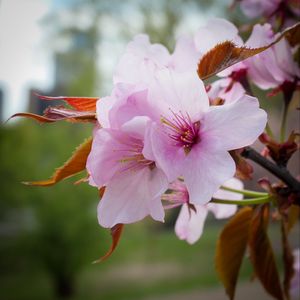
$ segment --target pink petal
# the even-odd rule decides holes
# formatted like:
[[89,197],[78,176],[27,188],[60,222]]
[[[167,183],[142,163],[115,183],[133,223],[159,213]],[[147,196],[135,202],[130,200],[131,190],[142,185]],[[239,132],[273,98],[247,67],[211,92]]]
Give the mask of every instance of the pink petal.
[[266,125],[267,117],[265,111],[259,108],[259,104],[257,99],[248,95],[244,95],[240,100],[226,105],[210,107],[210,111],[205,114],[202,124],[200,135],[203,141],[210,144],[215,149],[231,150],[244,147],[253,143],[263,131]]
[[149,153],[155,157],[156,164],[164,171],[170,183],[173,181],[182,174],[182,171],[185,161],[186,156],[184,152],[183,148],[176,146],[172,141],[164,130],[164,127],[161,125],[152,124],[149,134],[149,140],[151,140],[151,143],[146,143],[145,145],[144,152]]
[[190,70],[188,71],[196,72],[199,59],[200,55],[198,51],[196,50],[195,45],[193,39],[187,36],[182,36],[177,40],[174,53],[171,56],[170,62],[169,63],[169,67],[179,72],[184,72]]
[[166,69],[156,72],[155,79],[149,89],[149,101],[154,102],[156,106],[161,108],[162,114],[164,116],[172,115],[172,111],[177,113],[181,111],[181,112],[189,114],[192,120],[199,117],[200,114],[208,109],[209,101],[203,82],[198,77],[196,73],[192,72],[179,73]]
[[147,125],[150,120],[148,117],[144,116],[135,116],[127,122],[122,125],[121,128],[122,131],[129,134],[134,137],[142,140],[145,138],[144,137]]
[[120,168],[120,163],[118,162],[122,153],[118,151],[113,151],[116,149],[120,149],[124,148],[113,135],[113,131],[108,129],[99,129],[94,131],[94,136],[91,151],[88,157],[86,166],[91,178],[90,183],[99,187],[105,185]]
[[[237,205],[228,204],[228,205],[224,204],[208,203],[207,205],[207,209],[212,212],[217,219],[221,219],[228,218],[235,214],[237,210]],[[243,199],[243,195],[241,194],[228,191],[221,189],[219,189],[213,196],[214,198],[228,200],[241,200]],[[239,190],[243,189],[243,184],[240,180],[235,178],[231,178],[224,183],[223,186]]]
[[200,53],[202,55],[203,55],[218,44],[227,40],[232,41],[241,46],[242,41],[238,34],[238,30],[235,25],[228,21],[224,19],[217,18],[213,18],[208,21],[206,25],[200,28],[197,32],[194,39],[196,48]]
[[237,205],[228,204],[224,204],[208,203],[207,205],[207,209],[212,212],[217,219],[221,219],[228,218],[235,214],[237,210]]
[[154,120],[160,118],[159,108],[154,106],[150,99],[148,97],[148,91],[144,85],[137,85],[133,86],[127,85],[121,85],[122,89],[116,88],[114,92],[115,99],[113,105],[110,109],[109,114],[109,119],[111,127],[115,128],[119,128],[126,122],[137,116],[146,116]]
[[[216,193],[214,193],[213,197],[219,199],[239,200],[241,200],[243,199],[243,195],[239,193],[231,192],[223,189],[219,189]],[[243,182],[240,180],[236,178],[232,178],[221,184],[225,187],[241,190],[244,188]]]
[[199,143],[191,151],[186,157],[185,163],[182,172],[189,194],[190,200],[191,203],[197,205],[205,204],[210,201],[213,195],[224,182],[229,179],[232,178],[235,172],[235,163],[227,151],[219,152],[214,152],[211,148]]
[[205,220],[208,212],[205,206],[196,206],[196,214],[193,210],[189,210],[188,204],[183,204],[175,225],[175,232],[179,239],[185,240],[190,244],[194,243],[201,237],[203,230]]
[[105,193],[98,206],[98,220],[100,225],[107,228],[111,228],[118,223],[126,224],[136,222],[149,215],[155,220],[163,222],[164,220],[164,210],[161,201],[161,196],[168,187],[168,183],[163,172],[156,168],[152,170],[147,167],[134,172],[129,172],[125,175],[121,174],[113,178],[106,187]]
[[170,55],[167,49],[163,46],[159,44],[151,44],[147,35],[140,34],[135,37],[133,41],[128,44],[125,54],[121,58],[118,64],[114,77],[114,83],[127,83],[134,84],[142,82],[146,83],[150,81],[153,75],[153,73],[157,68],[161,68],[167,65],[170,59]]
[[245,95],[245,91],[241,84],[238,82],[234,82],[234,83],[228,92],[227,89],[231,83],[232,80],[229,78],[224,78],[214,82],[211,84],[211,88],[208,93],[210,99],[214,100],[218,97],[219,97],[225,100],[225,104],[231,103],[236,101],[243,97]]
[[101,125],[101,126],[105,128],[110,127],[109,114],[110,111],[114,103],[116,102],[116,98],[112,96],[108,96],[100,99],[96,104],[97,117],[98,121]]

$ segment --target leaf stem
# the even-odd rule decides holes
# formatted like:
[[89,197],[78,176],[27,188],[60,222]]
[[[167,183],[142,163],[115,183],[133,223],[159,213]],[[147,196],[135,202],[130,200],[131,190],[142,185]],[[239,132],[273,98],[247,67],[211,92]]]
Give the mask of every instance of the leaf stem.
[[221,186],[221,189],[231,192],[242,194],[245,196],[257,198],[265,197],[268,196],[268,193],[252,191],[250,190],[239,190],[231,188],[225,186]]
[[213,199],[209,202],[220,204],[228,204],[243,205],[241,206],[248,205],[254,205],[268,203],[271,201],[271,198],[268,194],[267,198],[266,196],[258,198],[252,198],[241,200],[230,200],[211,198]]

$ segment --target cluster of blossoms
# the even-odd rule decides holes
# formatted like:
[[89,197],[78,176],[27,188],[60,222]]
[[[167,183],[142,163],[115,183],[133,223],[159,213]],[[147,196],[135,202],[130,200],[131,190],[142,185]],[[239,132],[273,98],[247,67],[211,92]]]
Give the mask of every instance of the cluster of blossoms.
[[252,18],[263,17],[274,24],[279,23],[279,27],[285,26],[285,27],[293,25],[297,20],[300,16],[300,5],[299,1],[295,0],[236,0],[236,2],[240,2],[240,6],[242,11],[247,17]]
[[[289,17],[286,23],[294,23],[295,16],[299,16],[299,8],[294,1],[276,0],[260,1],[240,0],[241,8],[247,15],[254,17],[263,14],[270,19],[271,24],[255,25],[246,43],[239,35],[238,29],[231,23],[222,19],[212,19],[192,36],[180,36],[172,54],[161,44],[151,44],[147,35],[138,35],[129,43],[116,68],[113,78],[113,88],[110,95],[102,98],[54,97],[39,96],[46,100],[65,100],[73,109],[66,107],[49,107],[42,116],[25,113],[16,115],[30,117],[42,122],[54,122],[59,120],[84,121],[95,122],[93,137],[81,145],[70,159],[49,180],[28,183],[32,185],[48,186],[86,169],[88,173],[88,182],[99,189],[101,197],[98,207],[98,221],[101,226],[111,229],[113,240],[112,248],[101,260],[107,258],[114,250],[118,242],[123,225],[139,221],[150,215],[154,220],[164,222],[165,210],[181,207],[175,226],[175,232],[179,238],[193,244],[201,237],[207,212],[212,212],[217,219],[233,217],[225,227],[218,240],[216,260],[217,270],[230,298],[234,298],[235,287],[243,256],[248,246],[254,271],[268,293],[277,299],[290,299],[290,294],[298,294],[299,274],[299,251],[291,252],[287,235],[300,216],[300,183],[287,169],[287,162],[299,148],[296,140],[299,134],[292,130],[287,140],[285,134],[287,112],[295,91],[300,88],[300,68],[295,59],[299,53],[300,22],[280,33],[275,32],[271,18]],[[258,99],[253,96],[251,89],[252,84],[262,90],[271,90],[270,96],[281,92],[283,96],[283,114],[280,140],[275,138],[267,123],[267,113],[260,108]],[[266,230],[271,216],[281,223],[281,228],[285,274],[282,288],[271,245]],[[251,177],[252,168],[241,156],[253,160],[282,181],[273,184],[267,179],[259,180],[260,185],[268,192],[244,191],[242,180]],[[262,155],[248,147],[258,139],[265,145]],[[216,74],[218,78],[208,85],[201,81]],[[252,205],[238,210],[238,205]]]
[[161,44],[150,44],[147,35],[139,35],[129,44],[117,67],[114,78],[114,87],[111,95],[102,99],[97,102],[97,118],[99,123],[94,130],[92,148],[87,161],[87,169],[90,177],[89,182],[99,188],[106,186],[105,191],[98,207],[98,219],[101,226],[110,228],[119,223],[125,224],[139,221],[149,214],[154,220],[164,221],[164,207],[161,200],[169,202],[174,206],[183,205],[176,226],[176,232],[179,237],[192,243],[196,241],[202,230],[200,225],[209,210],[213,211],[217,218],[227,217],[235,213],[236,208],[225,204],[207,204],[212,197],[230,199],[241,199],[241,195],[219,190],[221,186],[227,184],[234,188],[241,188],[242,183],[233,179],[236,169],[235,163],[228,151],[242,148],[253,143],[264,130],[267,119],[266,114],[259,106],[258,100],[254,97],[247,95],[244,90],[235,93],[230,97],[221,97],[227,100],[221,105],[212,105],[212,97],[196,73],[197,63],[208,50],[223,40],[233,39],[242,42],[234,25],[225,20],[217,19],[211,21],[207,26],[200,29],[193,38],[183,37],[178,40],[174,53],[170,54]]

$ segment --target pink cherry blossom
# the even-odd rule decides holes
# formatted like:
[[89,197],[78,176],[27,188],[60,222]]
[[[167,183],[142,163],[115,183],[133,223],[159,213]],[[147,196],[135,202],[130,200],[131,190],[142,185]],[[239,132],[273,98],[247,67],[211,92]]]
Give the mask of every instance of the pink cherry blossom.
[[151,44],[147,35],[143,34],[137,35],[127,46],[125,52],[122,56],[116,68],[114,75],[114,83],[138,84],[144,83],[148,84],[156,71],[161,69],[166,68],[180,72],[184,72],[188,71],[195,72],[200,58],[209,50],[219,43],[229,40],[241,46],[242,40],[238,34],[238,30],[233,24],[226,20],[217,18],[213,18],[207,22],[205,26],[200,27],[194,36],[180,36],[177,41],[174,52],[171,55],[164,46],[159,44]]
[[[241,84],[248,77],[255,85],[264,90],[269,88],[287,90],[295,89],[299,83],[300,71],[298,64],[293,60],[293,50],[285,39],[283,39],[274,45],[269,49],[246,60],[230,67],[219,73],[218,76],[222,77],[225,79],[214,82],[210,93],[215,97],[220,97],[226,100],[231,98],[232,94],[241,93],[244,88]],[[270,24],[258,25],[260,24],[254,26],[252,33],[245,45],[250,48],[258,48],[268,45],[274,41],[277,37],[272,30],[271,25]]]
[[240,3],[241,9],[245,15],[249,17],[250,18],[254,18],[260,16],[271,16],[275,11],[279,5],[282,1],[280,0],[262,0],[264,1],[258,0],[241,0]]
[[300,293],[300,249],[298,248],[293,251],[294,261],[293,267],[294,271],[294,274],[291,283],[290,292],[292,299],[299,299]]
[[295,0],[240,0],[240,5],[241,9],[246,16],[250,18],[264,17],[270,21],[275,24],[275,22],[279,21],[281,25],[290,26],[296,22],[300,15],[300,5],[299,1]]
[[145,34],[138,34],[127,46],[125,52],[120,59],[115,71],[113,80],[115,84],[119,83],[123,83],[134,84],[144,82],[149,82],[154,71],[168,65],[170,57],[168,50],[161,44],[150,44],[149,37]]
[[206,24],[198,29],[194,36],[182,36],[177,40],[175,50],[171,57],[170,61],[168,66],[173,69],[179,72],[196,71],[199,62],[202,56],[207,52],[218,44],[229,40],[233,42],[238,45],[242,45],[244,43],[238,33],[238,30],[235,25],[228,21],[224,19],[217,18],[213,18],[208,20]]
[[214,104],[214,100],[219,98],[223,100],[225,105],[226,104],[231,103],[236,101],[243,97],[246,93],[246,92],[242,85],[238,82],[233,81],[230,77],[226,78],[223,78],[215,81],[210,85],[207,87],[208,96],[212,105]]
[[98,216],[99,224],[104,227],[110,228],[119,223],[130,223],[138,221],[149,215],[154,219],[162,222],[164,218],[164,211],[161,202],[161,195],[166,190],[168,183],[165,175],[156,165],[151,157],[147,157],[143,154],[144,142],[144,136],[149,119],[145,117],[137,117],[127,122],[119,129],[99,128],[94,131],[94,137],[91,151],[87,161],[87,169],[90,175],[90,184],[100,187],[106,186],[104,194],[98,206]]
[[200,27],[194,36],[194,41],[196,49],[200,55],[200,57],[210,50],[212,48],[216,46],[216,45],[225,41],[231,41],[238,45],[242,45],[243,41],[239,35],[238,30],[234,24],[224,19],[218,18],[213,18],[208,20],[205,26]]
[[[196,74],[188,73],[176,73],[169,70],[164,70],[156,73],[156,78],[149,90],[148,100],[159,107],[161,112],[159,119],[153,121],[147,137],[151,142],[151,147],[156,163],[166,174],[170,183],[181,175],[183,177],[189,193],[190,203],[195,204],[203,204],[208,202],[223,182],[233,177],[235,170],[235,165],[228,151],[252,144],[264,129],[266,122],[266,113],[260,109],[256,98],[245,95],[238,101],[220,106],[209,106],[209,101],[203,84],[198,78]],[[247,122],[244,121],[247,114]]]
[[[282,85],[286,82],[293,82],[300,78],[300,70],[293,58],[293,53],[291,48],[286,40],[284,39],[274,45],[269,49],[245,61],[245,64],[247,68],[249,77],[256,85],[262,89],[276,88]],[[254,26],[252,33],[247,42],[246,45],[252,47],[260,47],[269,44],[275,40],[276,36],[272,30],[270,24],[260,25],[258,24]]]
[[[189,195],[186,187],[183,182],[178,180],[170,187],[173,192],[163,195],[162,199],[171,202],[175,206],[182,204],[182,206],[175,225],[175,232],[179,239],[184,240],[191,244],[195,243],[200,238],[202,234],[205,221],[208,212],[212,212],[217,219],[227,218],[233,215],[237,209],[237,205],[220,204],[210,203],[203,205],[191,205],[189,202]],[[217,199],[240,200],[244,197],[240,194],[231,192],[220,189],[212,196]],[[242,189],[243,185],[240,180],[233,178],[223,183],[224,186],[236,189]]]

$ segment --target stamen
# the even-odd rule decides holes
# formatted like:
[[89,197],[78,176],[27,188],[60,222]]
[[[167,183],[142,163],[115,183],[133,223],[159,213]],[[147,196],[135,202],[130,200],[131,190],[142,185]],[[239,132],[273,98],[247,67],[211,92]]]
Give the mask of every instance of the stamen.
[[122,144],[126,147],[123,149],[116,149],[112,151],[124,153],[121,157],[118,161],[118,162],[122,164],[121,172],[124,172],[129,171],[134,172],[146,167],[150,168],[151,170],[155,167],[155,163],[153,161],[146,159],[142,153],[143,149],[143,142],[140,140],[135,139],[131,139],[126,141],[127,142]]
[[165,117],[161,116],[161,122],[169,129],[168,136],[177,143],[175,145],[183,148],[184,152],[187,154],[189,153],[194,145],[200,142],[199,129],[200,131],[200,121],[193,122],[187,113],[185,117],[180,110],[179,114],[172,111],[173,117],[171,120]]

